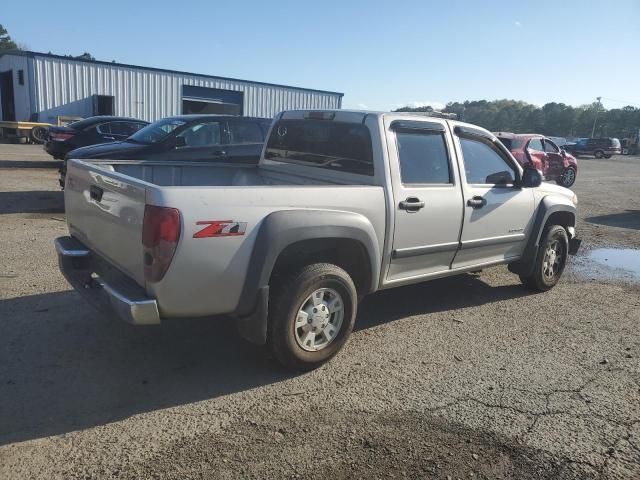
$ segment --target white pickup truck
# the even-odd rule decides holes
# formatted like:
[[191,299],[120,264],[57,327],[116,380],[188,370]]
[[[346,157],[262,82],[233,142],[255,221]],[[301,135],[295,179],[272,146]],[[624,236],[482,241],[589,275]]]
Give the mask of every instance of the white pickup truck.
[[61,270],[71,284],[94,304],[134,324],[159,324],[162,319],[227,315],[237,318],[240,334],[256,343],[267,343],[278,360],[291,369],[312,369],[329,360],[345,344],[353,327],[359,299],[375,291],[504,264],[529,287],[544,291],[555,285],[563,271],[568,254],[575,253],[580,243],[575,234],[577,197],[568,189],[541,182],[541,174],[533,169],[522,169],[500,142],[486,130],[460,122],[401,113],[375,113],[340,111],[286,111],[276,116],[257,166],[145,161],[69,161],[65,197],[69,235],[55,240]]

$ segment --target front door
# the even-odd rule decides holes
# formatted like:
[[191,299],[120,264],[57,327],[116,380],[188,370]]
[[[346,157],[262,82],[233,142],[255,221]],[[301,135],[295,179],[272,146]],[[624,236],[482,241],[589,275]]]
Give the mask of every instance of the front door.
[[549,173],[549,165],[547,155],[545,151],[543,143],[541,138],[534,138],[529,141],[526,149],[527,153],[531,160],[532,165],[542,173],[545,178]]
[[464,221],[461,236],[461,246],[453,262],[453,268],[464,268],[476,265],[498,262],[518,258],[524,249],[526,236],[531,227],[534,209],[533,190],[515,186],[519,177],[519,170],[511,156],[506,153],[489,139],[481,136],[460,134],[457,138],[459,155],[463,160]]
[[2,115],[2,120],[7,121],[16,121],[14,94],[13,70],[0,72],[0,95]]
[[547,175],[550,179],[554,179],[554,180],[562,175],[564,171],[564,162],[565,160],[561,153],[559,148],[550,140],[545,138],[543,141],[544,143],[544,149],[547,156],[548,171]]
[[462,216],[462,193],[457,172],[451,160],[452,145],[442,123],[431,119],[427,121],[396,121],[386,125],[393,187],[395,218],[392,255],[387,275],[387,281],[404,280],[449,270],[458,247]]

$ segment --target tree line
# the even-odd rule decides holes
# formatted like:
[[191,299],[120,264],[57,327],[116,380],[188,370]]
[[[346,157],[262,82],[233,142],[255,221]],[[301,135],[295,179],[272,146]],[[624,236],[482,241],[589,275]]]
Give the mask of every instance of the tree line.
[[[591,137],[595,119],[595,137],[609,137],[624,138],[637,136],[640,128],[640,109],[630,105],[617,109],[604,109],[599,102],[575,107],[561,103],[552,102],[540,107],[521,101],[503,99],[491,101],[482,100],[478,101],[449,102],[441,112],[457,114],[457,119],[481,126],[491,131],[504,131],[518,133],[537,133],[550,136],[567,137]],[[428,107],[403,107],[396,110],[402,112],[426,112],[434,110]]]

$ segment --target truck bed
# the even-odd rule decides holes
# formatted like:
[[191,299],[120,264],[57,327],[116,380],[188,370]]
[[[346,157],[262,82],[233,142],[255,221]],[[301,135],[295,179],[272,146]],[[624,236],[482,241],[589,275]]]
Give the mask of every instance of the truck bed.
[[[65,201],[70,234],[93,252],[134,280],[153,298],[158,298],[158,307],[163,318],[207,315],[231,312],[236,309],[260,224],[271,213],[284,210],[312,210],[349,212],[361,215],[374,229],[382,252],[385,235],[385,194],[382,186],[370,184],[355,184],[344,176],[321,172],[316,168],[292,166],[243,166],[157,162],[109,161],[88,162],[70,160],[68,166]],[[150,283],[145,280],[143,260],[142,231],[146,204],[174,208],[180,211],[182,233],[169,270],[159,283]],[[222,238],[199,238],[193,237],[211,221],[239,222],[247,227],[242,236]],[[363,182],[371,181],[361,175]]]

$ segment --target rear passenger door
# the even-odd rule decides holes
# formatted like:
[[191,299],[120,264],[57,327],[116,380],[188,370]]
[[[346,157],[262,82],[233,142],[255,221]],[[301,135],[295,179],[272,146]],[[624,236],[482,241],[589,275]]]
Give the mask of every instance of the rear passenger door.
[[264,141],[264,133],[258,121],[238,119],[228,121],[229,143],[225,147],[227,155],[227,161],[231,163],[256,164],[259,160]]
[[462,193],[457,172],[452,161],[450,136],[446,135],[445,124],[435,121],[393,120],[390,125],[385,124],[387,131],[388,149],[393,187],[395,227],[393,237],[392,253],[386,280],[393,282],[448,271],[457,249],[462,219]]
[[463,179],[464,209],[464,218],[461,236],[461,246],[453,262],[453,268],[463,268],[477,265],[502,262],[506,260],[519,258],[524,248],[526,235],[530,228],[534,210],[533,190],[516,186],[520,175],[513,158],[482,132],[466,127],[456,127],[456,146],[461,163]]

